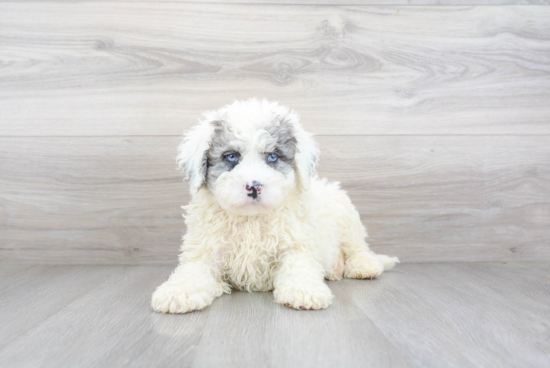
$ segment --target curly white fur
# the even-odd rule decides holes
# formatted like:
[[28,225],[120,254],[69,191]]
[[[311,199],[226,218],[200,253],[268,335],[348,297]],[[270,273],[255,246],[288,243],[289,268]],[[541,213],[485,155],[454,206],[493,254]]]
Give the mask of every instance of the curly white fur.
[[[274,291],[275,301],[296,309],[327,309],[334,297],[323,279],[334,280],[345,278],[372,279],[395,265],[399,259],[373,253],[365,241],[366,233],[357,211],[339,184],[318,179],[315,173],[319,152],[311,135],[303,130],[296,113],[280,105],[263,100],[252,99],[247,101],[237,101],[219,110],[205,114],[205,119],[188,133],[179,148],[178,161],[185,170],[190,183],[192,198],[191,203],[185,207],[187,232],[183,240],[180,264],[166,281],[153,293],[152,306],[155,311],[166,313],[184,313],[205,308],[218,296],[231,292],[231,288],[249,291]],[[279,160],[274,163],[267,157],[276,152]]]

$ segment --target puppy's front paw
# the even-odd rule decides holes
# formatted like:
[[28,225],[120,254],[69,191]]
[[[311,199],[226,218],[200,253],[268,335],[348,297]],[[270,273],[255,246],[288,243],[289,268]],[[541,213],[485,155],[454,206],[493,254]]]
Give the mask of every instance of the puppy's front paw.
[[274,296],[276,302],[295,309],[306,310],[326,309],[332,303],[333,296],[328,286],[324,282],[321,281],[317,282],[313,282],[295,283],[287,282],[274,290]]
[[347,259],[345,263],[345,267],[344,276],[351,279],[372,279],[379,275],[384,271],[384,267],[382,262],[376,257],[376,255],[365,252],[361,252],[353,255]]
[[174,284],[170,284],[166,282],[157,288],[152,297],[152,307],[156,312],[167,313],[185,313],[200,310],[211,304],[213,300],[213,298],[210,292],[206,290],[199,290],[188,285]]

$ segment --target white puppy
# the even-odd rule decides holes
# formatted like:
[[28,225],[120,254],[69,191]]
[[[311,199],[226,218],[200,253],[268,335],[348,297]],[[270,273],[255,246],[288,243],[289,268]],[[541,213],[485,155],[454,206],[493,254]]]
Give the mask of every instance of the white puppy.
[[345,192],[337,184],[318,179],[315,173],[319,152],[311,134],[304,131],[295,112],[277,104],[262,100],[251,99],[247,101],[237,101],[216,111],[204,113],[205,119],[187,133],[178,150],[178,163],[186,172],[190,183],[192,199],[186,210],[187,233],[184,237],[180,263],[166,282],[157,288],[152,297],[152,309],[165,313],[183,313],[203,309],[223,293],[230,293],[232,288],[249,291],[274,291],[275,302],[297,309],[327,309],[334,297],[323,279],[338,280],[342,278],[371,279],[394,266],[399,259],[373,253],[365,241],[366,233],[358,213]]

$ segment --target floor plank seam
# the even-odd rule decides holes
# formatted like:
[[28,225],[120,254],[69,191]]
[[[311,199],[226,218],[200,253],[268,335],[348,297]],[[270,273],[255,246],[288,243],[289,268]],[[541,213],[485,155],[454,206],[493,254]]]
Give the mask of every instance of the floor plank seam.
[[[402,347],[395,345],[393,341],[389,338],[376,322],[366,313],[345,288],[339,287],[339,290],[343,291],[347,295],[348,299],[352,301],[356,308],[371,321],[372,325],[376,327],[379,332],[384,338],[387,342],[389,344],[399,351],[402,351]],[[407,358],[409,358],[411,363],[415,365],[416,367],[420,368],[425,366],[422,362],[415,357],[410,354],[408,350],[404,352]]]
[[[32,331],[46,322],[55,316],[60,313],[83,297],[102,285],[104,284],[112,278],[115,277],[118,272],[116,272],[98,284],[83,292],[71,299],[69,303],[66,303],[58,310],[44,318],[30,328],[22,334],[16,337],[8,343],[1,349],[0,348],[0,353],[8,348],[13,343],[18,341],[22,338],[27,336],[28,334],[32,334]],[[65,265],[50,265],[53,267],[62,267]],[[133,266],[118,266],[124,269]],[[44,266],[50,266],[49,264]]]

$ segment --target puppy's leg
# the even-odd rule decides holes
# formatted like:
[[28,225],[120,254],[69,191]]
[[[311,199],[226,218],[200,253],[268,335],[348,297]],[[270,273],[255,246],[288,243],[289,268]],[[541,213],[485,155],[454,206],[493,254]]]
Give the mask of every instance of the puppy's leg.
[[379,275],[385,270],[391,269],[399,261],[397,257],[391,257],[384,255],[378,255],[370,250],[365,240],[366,232],[360,220],[359,214],[352,205],[347,214],[347,218],[343,240],[341,246],[345,256],[345,266],[344,277],[356,279],[372,279]]
[[309,310],[310,309],[325,309],[332,303],[333,296],[329,288],[324,281],[324,272],[321,264],[314,259],[312,255],[305,253],[293,253],[287,255],[283,260],[274,281],[274,296],[276,302],[295,309]]
[[185,313],[202,309],[211,304],[214,298],[219,297],[224,291],[229,292],[229,286],[221,281],[215,274],[218,270],[214,270],[203,262],[198,261],[196,262],[187,262],[179,265],[170,276],[169,279],[157,288],[152,297],[152,307],[154,311],[165,313]]
[[342,249],[340,248],[339,250],[339,254],[337,258],[333,263],[333,265],[330,272],[324,277],[327,279],[333,281],[337,281],[342,279],[345,269],[345,255]]

